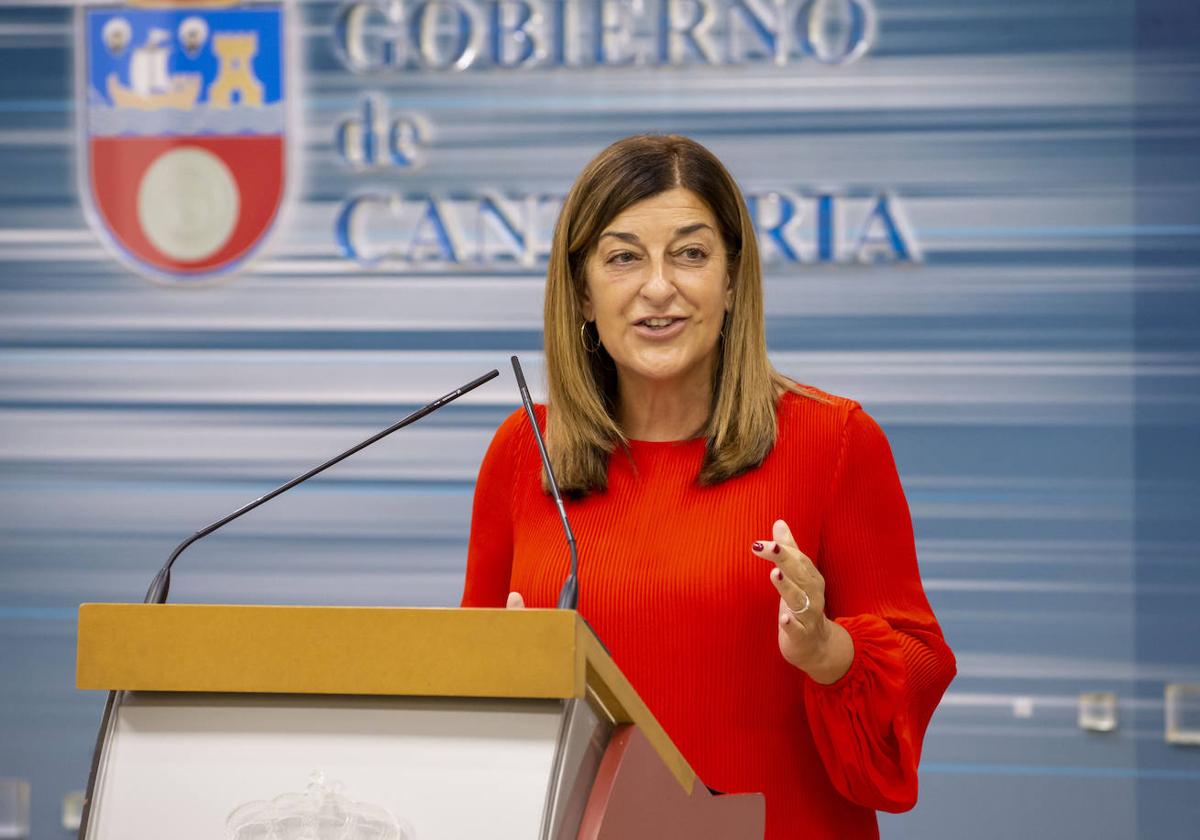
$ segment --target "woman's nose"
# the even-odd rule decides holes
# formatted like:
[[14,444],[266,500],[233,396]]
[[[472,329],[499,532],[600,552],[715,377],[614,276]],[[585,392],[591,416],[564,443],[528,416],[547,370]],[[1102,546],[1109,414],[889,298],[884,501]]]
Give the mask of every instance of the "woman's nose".
[[640,291],[641,296],[649,302],[659,304],[666,303],[674,296],[676,291],[670,266],[666,264],[664,260],[652,260],[649,267],[649,271],[645,281],[642,285]]

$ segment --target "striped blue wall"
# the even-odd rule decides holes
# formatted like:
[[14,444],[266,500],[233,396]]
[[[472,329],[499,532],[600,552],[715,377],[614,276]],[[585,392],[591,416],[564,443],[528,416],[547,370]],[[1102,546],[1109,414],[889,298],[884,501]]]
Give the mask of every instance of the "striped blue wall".
[[[35,838],[58,838],[61,795],[83,786],[102,698],[73,691],[74,608],[82,601],[139,600],[153,572],[181,537],[518,351],[539,382],[541,280],[536,269],[363,269],[341,255],[332,228],[341,202],[362,191],[563,192],[585,160],[614,138],[645,130],[685,132],[712,147],[749,192],[830,190],[859,197],[887,191],[901,203],[924,261],[875,265],[771,262],[767,275],[769,345],[778,367],[802,380],[861,400],[889,433],[911,505],[926,588],[959,660],[960,674],[935,718],[925,745],[921,802],[912,814],[881,818],[886,838],[1183,837],[1200,822],[1200,751],[1163,743],[1163,685],[1200,680],[1200,567],[1196,559],[1198,375],[1196,13],[1183,3],[1110,0],[878,0],[879,42],[861,61],[840,68],[814,65],[352,75],[338,60],[331,37],[335,3],[298,4],[301,85],[291,218],[249,270],[222,284],[181,290],[148,282],[113,260],[85,221],[76,185],[72,7],[64,2],[21,0],[0,5],[0,774],[32,781]],[[436,605],[458,600],[474,474],[492,430],[517,401],[508,375],[188,551],[171,593],[177,601]],[[371,92],[424,117],[435,129],[424,169],[356,174],[336,160],[332,128]],[[1083,733],[1075,723],[1080,691],[1116,691],[1121,706],[1117,732]]]

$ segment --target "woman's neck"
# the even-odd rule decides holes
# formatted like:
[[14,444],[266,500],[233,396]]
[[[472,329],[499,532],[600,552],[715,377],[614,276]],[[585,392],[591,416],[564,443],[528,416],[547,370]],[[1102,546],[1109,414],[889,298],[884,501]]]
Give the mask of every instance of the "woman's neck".
[[702,368],[677,380],[659,381],[632,376],[618,376],[618,418],[627,439],[649,441],[670,441],[687,439],[700,434],[709,416],[712,396],[711,372]]

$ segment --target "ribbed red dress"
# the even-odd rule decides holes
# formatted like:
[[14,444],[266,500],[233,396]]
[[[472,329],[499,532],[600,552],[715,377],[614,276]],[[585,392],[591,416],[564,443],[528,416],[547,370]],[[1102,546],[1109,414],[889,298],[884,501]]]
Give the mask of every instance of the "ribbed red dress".
[[[810,389],[832,401],[829,405],[789,392],[778,401],[778,442],[760,467],[713,487],[696,485],[705,439],[676,442],[631,442],[632,460],[620,450],[610,458],[608,491],[565,503],[578,543],[580,610],[704,783],[725,792],[762,791],[766,798],[766,840],[878,838],[875,810],[905,811],[917,802],[919,756],[926,726],[957,668],[919,579],[910,514],[885,433],[856,401]],[[504,606],[509,590],[520,591],[529,607],[553,607],[569,564],[563,532],[554,504],[540,489],[540,459],[524,411],[514,412],[498,430],[485,456],[476,485],[463,606]],[[856,651],[849,671],[835,683],[821,686],[782,658],[777,643],[778,595],[768,576],[774,565],[750,553],[752,541],[770,538],[773,521],[786,520],[801,550],[815,561],[826,581],[827,615],[849,630]],[[538,406],[539,425],[545,425],[545,407]]]

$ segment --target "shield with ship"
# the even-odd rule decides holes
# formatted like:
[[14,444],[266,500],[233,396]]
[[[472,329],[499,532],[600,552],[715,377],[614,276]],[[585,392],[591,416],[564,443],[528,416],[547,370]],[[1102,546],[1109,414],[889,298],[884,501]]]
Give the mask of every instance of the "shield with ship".
[[144,274],[170,280],[197,280],[236,271],[264,240],[280,213],[286,181],[286,127],[285,20],[283,3],[228,0],[130,0],[124,4],[84,6],[79,13],[81,191],[92,222],[119,257]]

